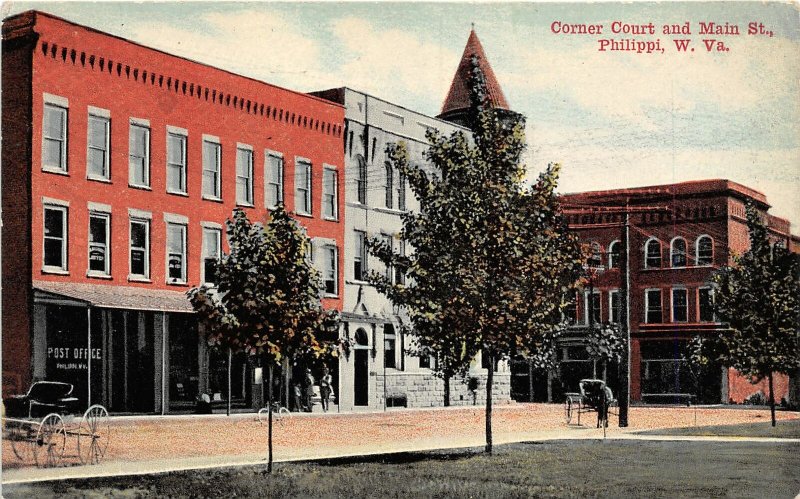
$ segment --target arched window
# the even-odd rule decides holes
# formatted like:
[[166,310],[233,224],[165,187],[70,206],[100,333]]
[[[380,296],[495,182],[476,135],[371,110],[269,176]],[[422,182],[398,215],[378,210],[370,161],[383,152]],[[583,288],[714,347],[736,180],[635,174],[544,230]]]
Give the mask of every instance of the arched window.
[[406,186],[406,181],[405,176],[402,172],[398,172],[398,207],[397,205],[398,210],[406,210],[406,192],[405,194]]
[[650,238],[645,245],[645,268],[661,268],[661,243],[655,238]]
[[711,265],[713,261],[713,239],[707,235],[702,235],[697,238],[695,250],[696,260],[696,265],[700,266],[705,265]]
[[360,328],[355,332],[355,345],[363,347],[368,347],[369,343],[367,332],[364,329]]
[[386,175],[385,194],[385,204],[386,208],[393,208],[393,169],[391,163],[387,162],[385,164]]
[[591,253],[588,260],[588,265],[593,268],[597,268],[602,266],[602,253],[600,244],[597,242],[592,242],[590,246],[591,248]]
[[362,204],[367,204],[367,165],[363,156],[359,155],[357,157],[358,166],[357,175],[357,201]]
[[608,248],[608,268],[619,268],[621,255],[620,252],[621,242],[617,240],[611,243]]
[[687,264],[687,249],[686,240],[680,237],[676,237],[671,242],[670,252],[671,256],[671,267],[685,267]]

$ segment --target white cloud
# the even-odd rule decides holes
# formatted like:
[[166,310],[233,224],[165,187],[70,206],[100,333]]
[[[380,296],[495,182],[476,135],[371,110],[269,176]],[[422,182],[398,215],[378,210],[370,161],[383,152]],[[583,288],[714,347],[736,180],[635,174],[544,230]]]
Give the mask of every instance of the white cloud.
[[344,62],[339,70],[350,86],[399,103],[410,102],[433,95],[443,100],[449,88],[458,59],[458,55],[438,44],[422,42],[415,34],[398,29],[383,30],[374,28],[369,22],[359,18],[349,17],[333,21],[333,32],[346,49],[342,55]]
[[[652,129],[659,127],[660,111],[690,112],[703,104],[708,104],[721,113],[735,113],[753,109],[773,98],[800,109],[796,98],[798,87],[796,72],[800,64],[800,43],[791,40],[747,37],[730,39],[730,52],[711,54],[703,47],[699,37],[694,37],[695,52],[679,53],[670,45],[664,54],[641,54],[622,52],[597,52],[597,41],[583,40],[577,48],[571,44],[517,45],[515,57],[519,67],[507,69],[499,75],[503,85],[522,94],[551,89],[569,97],[586,109]],[[662,37],[662,43],[671,42],[668,37]],[[653,108],[657,112],[648,114]]]

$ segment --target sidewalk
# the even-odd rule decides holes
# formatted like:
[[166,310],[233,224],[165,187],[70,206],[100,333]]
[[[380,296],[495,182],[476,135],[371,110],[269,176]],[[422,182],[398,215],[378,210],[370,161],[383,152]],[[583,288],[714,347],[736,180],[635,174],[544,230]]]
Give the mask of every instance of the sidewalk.
[[[127,417],[112,418],[113,435],[104,463],[92,466],[75,465],[76,459],[66,459],[67,466],[55,468],[20,467],[5,444],[3,450],[3,484],[85,477],[146,474],[180,470],[266,464],[267,429],[254,420],[255,414],[234,415]],[[296,414],[282,420],[274,427],[274,454],[276,462],[281,462],[452,448],[479,447],[484,445],[483,408],[479,407],[415,410],[391,410],[385,413],[325,414]],[[496,407],[493,420],[495,444],[529,441],[576,439],[603,439],[603,431],[594,427],[594,415],[588,414],[582,427],[565,426],[561,405],[519,404]],[[692,426],[695,415],[695,408],[632,408],[630,428],[608,427],[608,439],[705,441],[790,442],[799,443],[800,439],[634,435],[637,430]],[[765,422],[765,415],[754,411],[711,408],[697,408],[698,425]],[[781,419],[799,419],[798,413],[780,413]]]

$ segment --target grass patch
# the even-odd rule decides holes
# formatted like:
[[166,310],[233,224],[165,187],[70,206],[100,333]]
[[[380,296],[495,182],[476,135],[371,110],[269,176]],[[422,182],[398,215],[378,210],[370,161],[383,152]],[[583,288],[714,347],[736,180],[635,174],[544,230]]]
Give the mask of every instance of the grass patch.
[[800,438],[800,420],[785,420],[783,421],[778,421],[776,427],[772,427],[770,422],[729,425],[704,426],[649,430],[638,432],[636,433],[647,435],[688,436],[725,436],[750,437],[795,438]]
[[327,498],[352,497],[425,498],[456,497],[495,498],[510,497],[792,497],[800,490],[800,443],[759,444],[735,442],[681,442],[606,440],[583,440],[514,444],[497,447],[494,456],[487,456],[474,449],[411,453],[299,463],[279,463],[273,475],[266,475],[264,466],[168,473],[144,476],[77,480],[4,487],[4,497],[206,497]]

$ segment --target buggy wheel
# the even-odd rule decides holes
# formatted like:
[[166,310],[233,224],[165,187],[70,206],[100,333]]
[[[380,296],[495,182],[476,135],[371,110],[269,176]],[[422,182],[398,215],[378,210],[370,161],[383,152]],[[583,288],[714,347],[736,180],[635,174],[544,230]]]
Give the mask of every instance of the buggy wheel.
[[31,423],[11,422],[6,422],[7,433],[7,437],[11,442],[12,450],[17,459],[24,463],[29,464],[35,462],[35,454],[37,449],[36,442],[37,429]]
[[45,416],[40,425],[36,436],[34,457],[38,466],[43,467],[52,467],[59,464],[64,454],[66,442],[66,431],[63,419],[58,413],[52,413]]
[[565,402],[565,417],[566,423],[568,426],[571,422],[572,418],[573,407],[572,406],[572,399],[568,397]]
[[287,417],[291,416],[291,412],[285,407],[280,407],[277,413],[279,417]]
[[82,464],[97,464],[103,459],[109,443],[110,435],[110,422],[107,410],[101,405],[92,405],[84,414],[77,432],[77,444],[79,457]]

